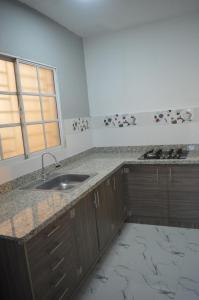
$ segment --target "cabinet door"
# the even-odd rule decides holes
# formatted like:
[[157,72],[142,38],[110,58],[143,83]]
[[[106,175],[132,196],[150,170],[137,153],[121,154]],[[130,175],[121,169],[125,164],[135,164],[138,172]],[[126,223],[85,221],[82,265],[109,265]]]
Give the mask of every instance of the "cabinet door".
[[96,204],[96,209],[97,227],[98,231],[99,247],[101,249],[103,249],[111,238],[112,235],[114,230],[115,214],[113,200],[113,192],[112,188],[111,181],[109,178],[107,181],[100,185],[100,186],[94,193],[94,200]]
[[118,229],[124,221],[126,212],[126,207],[124,199],[123,179],[123,178],[123,169],[121,169],[114,174],[112,178],[113,195],[115,210],[115,219],[116,229]]
[[81,275],[84,275],[96,260],[98,253],[98,244],[97,233],[95,208],[92,195],[89,195],[84,198],[80,200],[76,207],[76,224],[75,228],[77,244],[78,251],[79,257],[79,270],[81,273]]
[[135,217],[145,217],[164,218],[168,218],[168,194],[167,190],[168,182],[168,175],[169,177],[168,169],[163,166],[150,165],[144,166],[131,166],[126,169],[125,180],[126,199],[128,215]]
[[169,217],[171,224],[173,221],[173,225],[188,225],[194,226],[194,224],[199,224],[199,166],[193,165],[176,166],[170,166],[169,197]]
[[36,299],[41,300],[69,299],[71,293],[77,283],[78,277],[78,266],[77,261],[78,259],[74,231],[75,209],[73,209],[49,225],[29,241],[26,243],[28,262],[29,260],[30,271],[35,298]]

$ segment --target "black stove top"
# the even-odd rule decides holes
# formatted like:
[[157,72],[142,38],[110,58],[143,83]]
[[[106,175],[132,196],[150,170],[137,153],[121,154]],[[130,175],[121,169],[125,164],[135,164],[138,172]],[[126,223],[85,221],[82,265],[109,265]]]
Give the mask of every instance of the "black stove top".
[[148,151],[138,159],[141,160],[158,159],[186,159],[187,155],[188,155],[188,151],[181,148],[175,149],[164,150],[160,148],[158,149],[152,149],[149,151]]

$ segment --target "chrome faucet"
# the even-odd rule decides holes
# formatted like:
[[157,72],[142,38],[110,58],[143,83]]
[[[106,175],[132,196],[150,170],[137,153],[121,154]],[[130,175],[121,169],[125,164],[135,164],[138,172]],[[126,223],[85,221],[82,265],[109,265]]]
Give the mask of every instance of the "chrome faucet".
[[61,167],[61,165],[58,161],[55,155],[49,152],[46,152],[42,154],[42,173],[41,171],[42,180],[45,181],[47,176],[48,174],[49,176],[50,171],[47,175],[45,171],[44,161],[44,157],[48,155],[52,157],[54,159],[55,163],[55,168],[57,168]]

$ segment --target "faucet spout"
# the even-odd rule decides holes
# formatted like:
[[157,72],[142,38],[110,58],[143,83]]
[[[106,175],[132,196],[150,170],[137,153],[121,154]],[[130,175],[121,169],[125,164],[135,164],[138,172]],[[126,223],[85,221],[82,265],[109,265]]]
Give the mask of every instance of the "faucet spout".
[[42,171],[41,173],[43,181],[47,180],[46,179],[47,174],[46,174],[45,170],[44,161],[44,157],[47,156],[51,156],[54,160],[55,164],[55,168],[57,168],[61,167],[60,161],[59,163],[55,155],[50,152],[46,152],[42,154]]

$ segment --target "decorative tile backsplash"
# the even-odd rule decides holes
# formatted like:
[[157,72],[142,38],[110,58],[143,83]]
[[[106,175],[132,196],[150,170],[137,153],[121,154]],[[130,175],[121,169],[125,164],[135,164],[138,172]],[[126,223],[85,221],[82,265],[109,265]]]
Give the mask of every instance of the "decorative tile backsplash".
[[72,123],[72,127],[73,131],[79,132],[83,132],[89,129],[90,125],[89,124],[89,118],[76,118],[78,119],[74,119]]
[[111,116],[106,116],[104,119],[104,125],[107,127],[122,127],[135,126],[136,124],[136,117],[132,114],[126,114],[118,115],[120,114],[116,114]]
[[193,119],[193,112],[189,109],[181,109],[177,110],[171,110],[163,111],[159,112],[154,115],[154,121],[155,123],[168,124],[177,124],[188,123],[192,121]]
[[199,122],[199,107],[195,107],[197,108],[177,109],[170,110],[151,112],[130,113],[122,114],[118,114],[103,116],[86,117],[82,117],[74,119],[67,119],[63,122],[65,122],[65,130],[66,134],[77,134],[82,133],[90,129],[111,128],[121,128],[137,126],[154,126],[163,125],[165,126],[170,125],[174,125],[187,124],[193,122]]
[[[111,127],[115,128],[120,127],[139,126],[146,126],[148,125],[155,126],[159,124],[163,125],[178,124],[189,123],[193,121],[195,121],[199,122],[199,108],[193,108],[191,109],[179,109],[163,111],[155,112],[144,112],[132,114],[118,114],[107,116],[103,118],[103,123],[101,123],[101,127]],[[194,117],[197,116],[198,114],[198,117]]]

